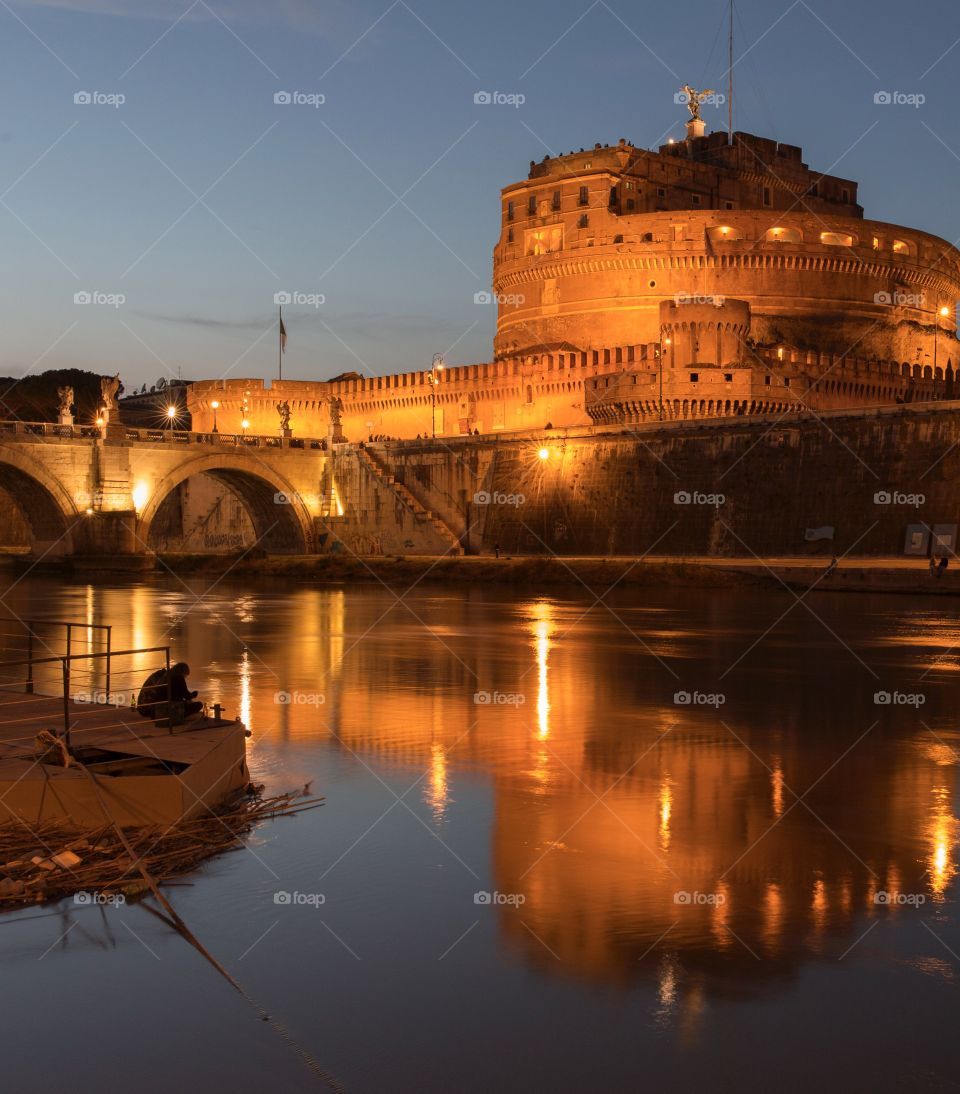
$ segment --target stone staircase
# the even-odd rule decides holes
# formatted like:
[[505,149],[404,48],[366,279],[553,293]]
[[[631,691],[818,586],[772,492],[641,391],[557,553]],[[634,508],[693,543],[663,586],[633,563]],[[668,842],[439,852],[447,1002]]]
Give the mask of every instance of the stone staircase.
[[394,494],[412,513],[416,521],[432,525],[441,540],[449,545],[447,553],[451,555],[463,555],[464,551],[460,540],[443,520],[427,509],[405,485],[398,482],[387,466],[367,447],[357,449],[360,461],[384,487]]

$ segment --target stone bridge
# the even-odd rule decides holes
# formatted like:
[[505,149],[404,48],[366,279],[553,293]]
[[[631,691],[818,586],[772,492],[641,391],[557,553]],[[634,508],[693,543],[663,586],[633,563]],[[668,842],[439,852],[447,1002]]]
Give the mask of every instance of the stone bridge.
[[53,557],[74,554],[146,554],[152,525],[164,500],[183,480],[203,473],[219,481],[241,498],[255,528],[258,544],[269,552],[310,553],[318,547],[316,522],[321,513],[326,441],[317,440],[130,428],[112,424],[108,427],[0,422],[0,486],[14,498],[30,527],[33,555]]

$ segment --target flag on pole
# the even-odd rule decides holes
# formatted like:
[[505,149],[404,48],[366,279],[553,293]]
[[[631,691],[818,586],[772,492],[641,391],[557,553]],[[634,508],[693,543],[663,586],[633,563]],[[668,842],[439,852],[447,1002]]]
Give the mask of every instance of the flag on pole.
[[281,306],[279,321],[279,332],[281,352],[285,353],[287,342],[287,332],[282,317],[282,308]]

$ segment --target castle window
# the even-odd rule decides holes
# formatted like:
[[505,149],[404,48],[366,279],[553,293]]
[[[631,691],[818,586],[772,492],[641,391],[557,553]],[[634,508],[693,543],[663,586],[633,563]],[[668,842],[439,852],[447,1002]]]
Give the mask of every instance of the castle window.
[[767,374],[764,378],[764,382],[766,386],[770,386],[771,384],[771,376]]
[[652,243],[653,241],[653,233],[648,232],[641,235],[641,242]]
[[630,181],[625,181],[625,189],[631,192],[634,188],[634,183]]
[[526,385],[526,404],[533,404],[533,389],[531,385]]
[[507,220],[511,222],[514,218],[514,202],[510,200],[507,204]]
[[699,382],[699,374],[691,372],[689,375],[690,377],[690,382],[695,383]]
[[902,240],[894,240],[892,246],[893,252],[897,254],[910,254],[910,248],[908,243]]
[[552,202],[552,211],[559,211],[561,207],[561,194],[559,190],[553,191]]
[[584,165],[584,169],[588,170],[592,168],[592,161],[587,160],[589,161],[585,161]]
[[510,243],[514,242],[514,231],[512,227],[508,229],[507,242]]
[[635,207],[635,202],[633,198],[628,198],[626,204],[628,210],[633,210]]
[[543,228],[527,230],[525,241],[525,251],[527,255],[541,255],[560,250],[563,246],[562,226],[558,225]]
[[662,199],[666,197],[666,192],[665,188],[657,188],[657,198]]
[[583,214],[579,217],[578,224],[578,228],[587,228],[589,225],[589,218],[587,214]]
[[725,373],[724,378],[725,382],[729,383],[733,383],[733,373]]
[[766,208],[772,206],[772,193],[770,187],[763,187],[763,204]]
[[579,189],[578,204],[582,206],[588,204],[589,198],[588,186],[581,186]]
[[784,243],[797,243],[801,242],[801,235],[798,229],[777,227],[767,230],[764,237],[767,242]]
[[872,250],[879,250],[880,242],[878,237],[874,236],[872,239]]
[[613,244],[623,244],[623,234],[619,234],[613,237]]
[[535,215],[536,211],[536,195],[531,194],[528,199],[528,215]]
[[727,210],[733,210],[734,206],[733,202],[729,201],[724,201],[724,208]]
[[823,231],[820,236],[820,242],[825,245],[832,246],[842,246],[849,247],[853,245],[854,239],[852,235],[845,233]]
[[841,200],[845,203],[850,203],[850,191],[846,188],[841,188]]
[[691,196],[693,205],[701,205],[701,197],[698,193]]

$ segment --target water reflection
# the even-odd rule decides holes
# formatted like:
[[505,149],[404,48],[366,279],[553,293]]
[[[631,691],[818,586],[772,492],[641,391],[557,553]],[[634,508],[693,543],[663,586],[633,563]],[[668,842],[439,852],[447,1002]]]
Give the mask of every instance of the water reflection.
[[[921,893],[944,905],[955,881],[958,831],[952,704],[942,684],[929,680],[922,724],[914,711],[876,710],[871,678],[851,686],[851,666],[816,622],[795,620],[790,642],[774,634],[726,680],[727,700],[721,711],[673,705],[674,680],[645,652],[650,645],[709,691],[771,620],[761,601],[618,606],[622,623],[578,604],[540,598],[517,604],[447,593],[425,593],[413,611],[384,591],[312,589],[222,597],[211,612],[191,610],[191,597],[146,586],[123,590],[71,590],[88,620],[128,618],[121,641],[143,646],[170,640],[204,686],[253,728],[254,760],[275,771],[290,746],[333,751],[415,791],[432,824],[452,828],[462,779],[490,789],[492,818],[480,841],[490,851],[491,889],[525,896],[523,907],[496,911],[500,943],[540,970],[613,983],[648,981],[657,988],[658,1019],[692,1030],[711,995],[760,991],[816,956],[840,957],[877,916],[908,917],[917,909],[879,900],[883,893]],[[859,624],[855,612],[843,632],[862,624],[887,671],[923,673],[940,657],[941,635],[927,649],[905,643],[896,612]],[[477,702],[481,693],[515,700]],[[307,698],[277,702],[277,692]]]

